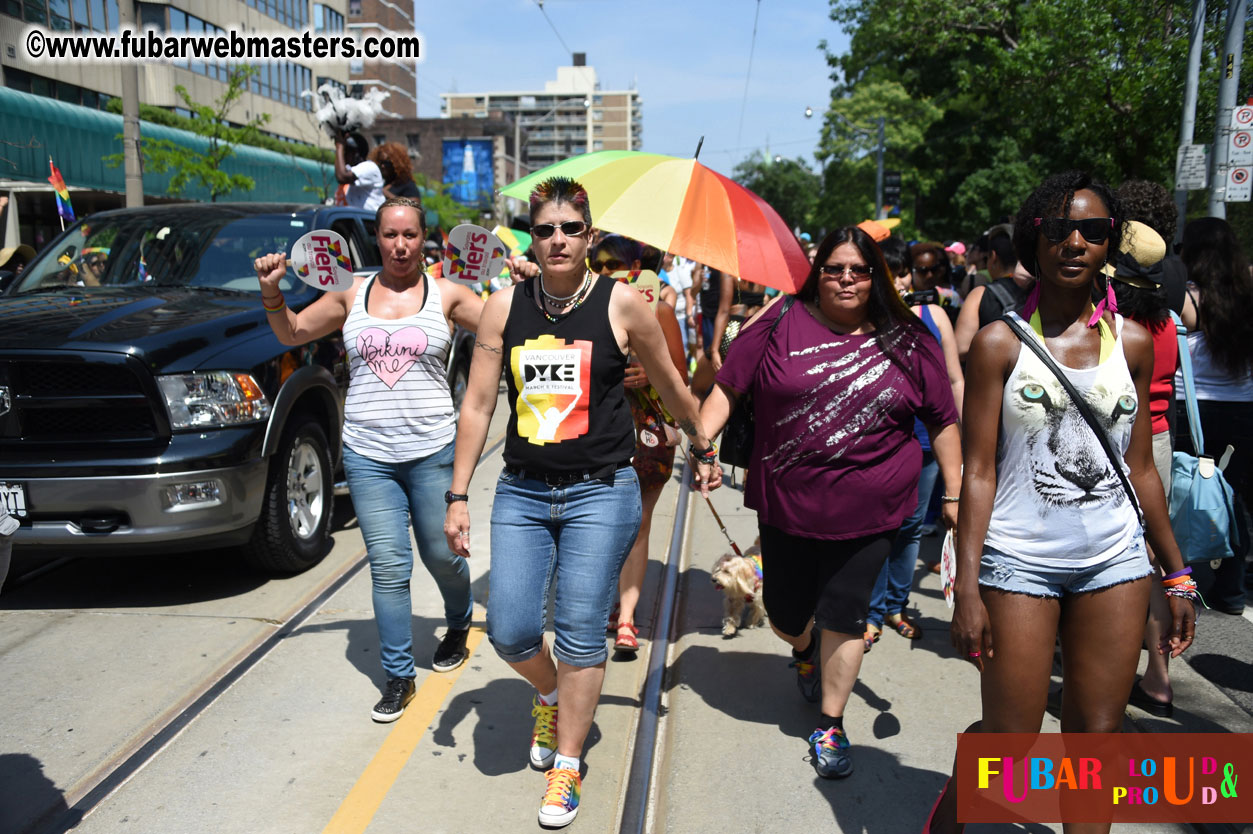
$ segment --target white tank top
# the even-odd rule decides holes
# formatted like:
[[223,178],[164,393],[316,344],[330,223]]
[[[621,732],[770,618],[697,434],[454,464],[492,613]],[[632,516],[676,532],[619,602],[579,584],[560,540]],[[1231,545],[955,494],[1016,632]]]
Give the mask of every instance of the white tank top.
[[426,457],[447,445],[455,437],[455,414],[446,377],[446,363],[451,342],[449,327],[443,313],[438,282],[428,275],[425,279],[428,289],[424,307],[416,314],[398,319],[382,319],[371,316],[366,309],[366,300],[377,276],[367,279],[359,289],[342,331],[349,362],[349,387],[345,403],[344,444],[353,451],[372,460],[395,463]]
[[[1140,529],[1135,510],[1100,443],[1053,373],[1025,345],[1004,387],[997,459],[997,485],[986,545],[1043,567],[1077,569],[1095,565],[1127,549]],[[1115,316],[1114,346],[1096,367],[1076,370],[1057,363],[1077,390],[1085,397],[1116,451],[1125,455],[1138,409],[1138,400],[1123,349],[1121,316]],[[1024,326],[1038,341],[1043,341],[1024,321]],[[1130,472],[1124,460],[1119,461],[1125,475]]]
[[[1199,331],[1187,333],[1187,342],[1191,361],[1197,399],[1228,402],[1253,402],[1253,373],[1235,377],[1215,361],[1208,347],[1204,332]],[[1186,397],[1181,369],[1175,375],[1176,398],[1181,401]]]

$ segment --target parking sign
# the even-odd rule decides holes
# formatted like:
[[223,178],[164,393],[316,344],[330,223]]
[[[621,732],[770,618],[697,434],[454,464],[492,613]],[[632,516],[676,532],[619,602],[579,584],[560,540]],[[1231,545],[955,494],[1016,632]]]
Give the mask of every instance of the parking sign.
[[1231,130],[1238,130],[1253,129],[1253,106],[1246,105],[1233,108],[1230,126]]
[[1225,198],[1225,202],[1246,202],[1253,199],[1253,169],[1246,167],[1236,167],[1229,171]]
[[1253,130],[1237,130],[1230,134],[1228,164],[1235,167],[1248,167],[1253,166]]

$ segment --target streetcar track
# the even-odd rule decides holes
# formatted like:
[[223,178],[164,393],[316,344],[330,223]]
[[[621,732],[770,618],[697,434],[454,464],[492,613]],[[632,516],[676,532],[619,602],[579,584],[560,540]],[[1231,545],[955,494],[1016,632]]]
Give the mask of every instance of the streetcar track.
[[654,614],[657,627],[649,644],[647,672],[636,717],[620,805],[619,834],[640,834],[652,830],[653,815],[660,789],[659,769],[665,759],[658,754],[664,742],[662,703],[665,683],[679,612],[677,597],[682,562],[686,544],[691,490],[688,485],[688,468],[686,457],[680,467],[679,489],[669,549]]
[[[131,741],[92,772],[79,780],[77,787],[66,793],[66,809],[32,821],[27,830],[50,834],[60,834],[75,827],[151,762],[239,680],[321,610],[322,606],[359,574],[367,563],[364,545],[341,569],[324,579],[297,604],[271,633],[259,636],[243,646],[225,663],[195,686],[174,706],[133,735]],[[492,455],[504,445],[506,435],[502,432],[482,453],[479,462]],[[236,617],[241,620],[256,620],[261,618]]]

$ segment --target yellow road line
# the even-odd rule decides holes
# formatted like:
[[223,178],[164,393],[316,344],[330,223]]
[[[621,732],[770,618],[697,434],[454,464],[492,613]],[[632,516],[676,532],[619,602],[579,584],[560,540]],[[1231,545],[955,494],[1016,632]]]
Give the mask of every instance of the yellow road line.
[[343,801],[322,834],[359,834],[365,831],[420,741],[432,724],[439,709],[468,665],[475,649],[485,635],[483,625],[474,623],[467,639],[467,661],[454,672],[429,674],[373,758]]

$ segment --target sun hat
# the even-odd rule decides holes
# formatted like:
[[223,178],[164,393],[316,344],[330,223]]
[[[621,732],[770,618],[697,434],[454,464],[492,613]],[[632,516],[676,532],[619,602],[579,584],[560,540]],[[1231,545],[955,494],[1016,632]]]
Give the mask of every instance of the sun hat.
[[879,221],[869,219],[861,222],[856,226],[867,234],[877,243],[887,239],[891,234],[890,229]]
[[26,263],[34,258],[36,253],[32,247],[26,244],[20,244],[13,247],[0,248],[0,269],[4,268],[15,255],[21,255]]
[[1153,290],[1164,282],[1162,262],[1166,254],[1166,243],[1156,231],[1142,222],[1132,220],[1124,222],[1119,250],[1106,264],[1102,270],[1104,274],[1131,286]]

